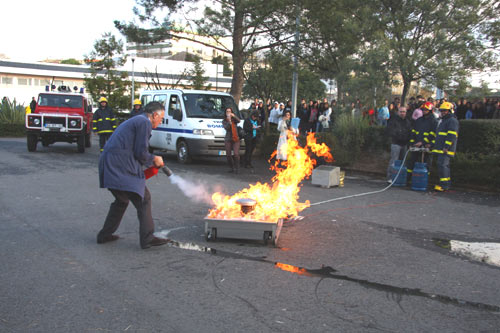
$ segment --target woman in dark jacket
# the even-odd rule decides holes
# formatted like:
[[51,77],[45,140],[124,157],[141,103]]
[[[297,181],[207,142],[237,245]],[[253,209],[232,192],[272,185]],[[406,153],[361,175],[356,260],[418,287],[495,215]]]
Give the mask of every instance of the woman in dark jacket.
[[260,128],[259,121],[258,123],[259,117],[259,111],[253,111],[250,116],[244,122],[243,129],[245,134],[244,138],[245,142],[245,146],[244,167],[247,168],[253,168],[251,161],[253,152],[256,146],[257,142],[257,132]]
[[[223,126],[226,130],[225,141],[225,146],[227,161],[230,169],[229,172],[239,173],[240,158],[239,155],[240,143],[240,139],[238,135],[238,130],[237,126],[240,120],[233,112],[232,108],[228,107],[226,110],[226,115],[223,121]],[[232,152],[235,152],[233,157]]]

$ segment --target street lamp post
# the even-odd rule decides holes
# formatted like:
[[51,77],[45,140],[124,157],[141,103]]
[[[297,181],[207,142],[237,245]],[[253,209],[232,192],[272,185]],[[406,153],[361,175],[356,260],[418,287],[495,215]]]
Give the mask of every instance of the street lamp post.
[[135,77],[134,68],[135,58],[133,54],[131,58],[132,62],[132,84],[131,101],[131,109],[135,108],[134,107],[135,88]]

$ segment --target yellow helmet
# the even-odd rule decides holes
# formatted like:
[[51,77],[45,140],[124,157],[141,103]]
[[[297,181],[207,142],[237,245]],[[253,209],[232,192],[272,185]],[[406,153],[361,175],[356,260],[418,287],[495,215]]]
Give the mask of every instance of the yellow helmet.
[[451,111],[453,108],[453,104],[449,102],[444,102],[440,105],[439,109],[442,110],[447,110]]
[[99,103],[104,102],[108,103],[106,102],[108,102],[107,98],[103,97],[99,97],[101,98],[98,100]]
[[141,100],[139,99],[135,99],[133,105],[142,105]]

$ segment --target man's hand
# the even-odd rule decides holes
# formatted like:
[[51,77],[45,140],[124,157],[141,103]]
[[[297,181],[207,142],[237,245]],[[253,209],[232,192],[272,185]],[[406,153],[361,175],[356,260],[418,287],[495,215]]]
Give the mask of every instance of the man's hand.
[[418,142],[413,146],[416,147],[421,147],[422,146],[422,142]]
[[447,154],[448,150],[447,148],[443,148],[443,153],[446,154]]
[[154,166],[158,168],[160,168],[164,166],[163,158],[160,156],[155,156],[153,162]]

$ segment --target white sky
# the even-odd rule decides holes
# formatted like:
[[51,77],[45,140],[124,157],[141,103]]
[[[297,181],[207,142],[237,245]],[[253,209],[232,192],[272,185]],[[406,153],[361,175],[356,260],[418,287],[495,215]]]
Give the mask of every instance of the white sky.
[[[94,42],[100,38],[104,32],[111,32],[120,39],[125,40],[114,26],[113,20],[130,22],[134,17],[132,10],[136,4],[134,0],[85,0],[81,1],[69,0],[0,0],[0,53],[13,60],[24,61],[38,61],[48,59],[65,59],[70,58],[83,59],[84,55],[92,51]],[[474,86],[479,85],[480,78],[489,83],[490,88],[500,89],[499,72],[473,76],[472,81]]]
[[132,10],[135,4],[135,0],[85,0],[81,1],[67,0],[1,0],[0,5],[0,53],[14,60],[27,60],[34,61],[48,59],[65,59],[70,58],[83,59],[84,54],[92,52],[94,42],[101,37],[104,32],[111,32],[121,39],[121,35],[113,25],[113,20],[130,21],[134,16]]

